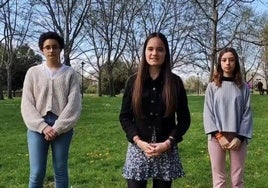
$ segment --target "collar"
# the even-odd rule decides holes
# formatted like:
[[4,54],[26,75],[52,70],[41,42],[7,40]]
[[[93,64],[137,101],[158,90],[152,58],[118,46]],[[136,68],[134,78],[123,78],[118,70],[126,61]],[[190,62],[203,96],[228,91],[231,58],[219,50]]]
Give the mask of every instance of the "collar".
[[223,76],[221,80],[224,81],[232,81],[233,82],[234,81],[234,77],[225,77]]

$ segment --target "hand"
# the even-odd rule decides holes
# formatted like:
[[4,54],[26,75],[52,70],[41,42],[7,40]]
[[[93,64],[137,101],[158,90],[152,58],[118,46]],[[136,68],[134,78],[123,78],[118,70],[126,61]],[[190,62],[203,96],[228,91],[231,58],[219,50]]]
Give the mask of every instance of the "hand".
[[236,137],[234,137],[230,144],[229,143],[228,149],[236,150],[240,147],[241,143],[240,139],[239,139]]
[[227,140],[225,136],[221,136],[218,140],[221,146],[224,150],[228,149],[229,144],[230,144],[228,140]]
[[44,136],[45,134],[45,138],[47,141],[51,141],[55,139],[57,135],[57,132],[50,126],[46,126],[43,130]]
[[144,141],[140,140],[137,141],[137,146],[144,152],[147,157],[153,157],[154,155],[154,147],[152,146],[148,143]]
[[151,143],[150,145],[155,148],[154,149],[153,155],[155,156],[158,156],[167,151],[170,147],[170,144],[168,148],[168,145],[164,142],[160,142],[162,143]]

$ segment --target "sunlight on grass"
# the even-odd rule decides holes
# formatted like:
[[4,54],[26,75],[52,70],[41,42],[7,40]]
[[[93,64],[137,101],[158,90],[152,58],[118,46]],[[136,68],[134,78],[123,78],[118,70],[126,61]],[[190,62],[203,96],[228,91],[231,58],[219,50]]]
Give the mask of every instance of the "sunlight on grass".
[[[124,163],[127,145],[127,141],[119,123],[118,117],[121,105],[121,101],[122,97],[107,97],[85,96],[83,100],[83,108],[82,115],[78,124],[76,127],[70,151],[69,160],[70,183],[72,188],[86,188],[90,187],[103,188],[126,188],[126,183],[121,175],[122,169]],[[0,148],[1,152],[0,169],[0,187],[17,188],[23,188],[27,187],[28,181],[28,154],[26,136],[26,128],[22,120],[20,113],[20,98],[12,100],[6,100],[0,101]],[[203,129],[203,108],[204,96],[189,96],[188,99],[192,120],[190,128],[179,145],[180,155],[186,176],[174,181],[173,188],[207,188],[211,187],[211,177],[210,162],[207,150],[207,139]],[[268,131],[266,128],[268,120],[268,95],[252,95],[252,108],[254,116],[254,130],[253,139],[249,142],[245,176],[246,187],[253,188],[265,187],[268,174],[266,169],[268,158],[267,152],[268,148],[268,140],[266,139]],[[45,188],[53,188],[53,173],[51,161],[51,155],[49,155],[47,174],[45,181]]]

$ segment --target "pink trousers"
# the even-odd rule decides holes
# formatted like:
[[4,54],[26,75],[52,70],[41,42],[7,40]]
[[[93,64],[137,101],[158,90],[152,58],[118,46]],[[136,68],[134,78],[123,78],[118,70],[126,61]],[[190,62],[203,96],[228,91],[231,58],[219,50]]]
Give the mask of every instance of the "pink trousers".
[[223,150],[215,137],[211,137],[211,138],[208,142],[208,149],[210,157],[211,162],[212,174],[213,184],[213,188],[227,188],[226,160],[226,154],[229,153],[230,165],[230,171],[231,187],[234,188],[244,188],[244,183],[243,178],[244,172],[245,162],[247,151],[247,144],[246,140],[243,141],[240,146],[238,150]]

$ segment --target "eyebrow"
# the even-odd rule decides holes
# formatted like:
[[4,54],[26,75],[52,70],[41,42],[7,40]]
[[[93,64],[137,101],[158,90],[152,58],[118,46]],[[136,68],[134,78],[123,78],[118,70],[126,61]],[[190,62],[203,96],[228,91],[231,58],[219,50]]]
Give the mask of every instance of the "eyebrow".
[[43,47],[43,48],[47,49],[52,49],[50,48],[55,49],[60,49],[60,46],[58,45],[47,45]]
[[223,57],[225,58],[220,58],[223,59],[235,59],[235,57]]
[[161,49],[165,49],[165,47],[161,46],[153,47],[155,46],[147,46],[147,48],[154,48]]

